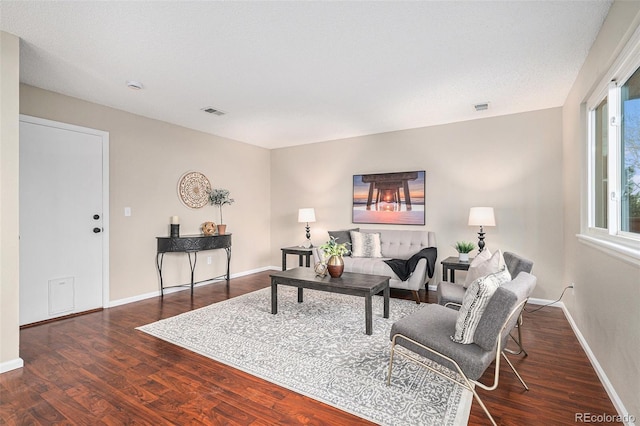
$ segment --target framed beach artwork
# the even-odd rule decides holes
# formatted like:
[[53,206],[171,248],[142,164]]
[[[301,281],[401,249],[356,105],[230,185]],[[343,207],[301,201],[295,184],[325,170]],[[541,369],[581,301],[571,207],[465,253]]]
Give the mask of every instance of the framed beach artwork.
[[425,225],[425,171],[411,171],[409,172],[399,172],[353,175],[353,202],[352,219],[353,223],[376,224]]

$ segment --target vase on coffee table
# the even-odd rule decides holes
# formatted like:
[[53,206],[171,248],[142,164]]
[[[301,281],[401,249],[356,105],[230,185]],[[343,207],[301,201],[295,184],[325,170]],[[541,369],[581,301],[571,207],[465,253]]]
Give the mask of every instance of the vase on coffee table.
[[327,270],[331,277],[336,278],[340,277],[343,273],[344,269],[344,261],[342,256],[336,256],[334,255],[329,258],[327,262]]

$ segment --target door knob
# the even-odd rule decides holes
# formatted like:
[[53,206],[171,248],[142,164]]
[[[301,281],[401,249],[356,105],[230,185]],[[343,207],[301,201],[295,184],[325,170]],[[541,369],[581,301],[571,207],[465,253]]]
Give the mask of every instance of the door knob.
[[101,232],[101,228],[95,227],[94,229],[93,227],[93,232],[95,233],[99,233]]
[[94,214],[93,217],[94,220],[96,220],[100,219],[100,216],[98,214]]

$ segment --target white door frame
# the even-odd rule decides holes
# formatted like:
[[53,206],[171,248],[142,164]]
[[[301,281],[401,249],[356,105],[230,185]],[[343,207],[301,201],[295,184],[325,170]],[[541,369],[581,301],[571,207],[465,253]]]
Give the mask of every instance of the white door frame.
[[109,219],[109,132],[73,125],[26,115],[20,114],[19,121],[32,124],[50,127],[93,135],[100,137],[102,141],[102,203],[103,207],[102,216],[103,233],[102,240],[102,307],[109,307],[109,236],[110,232]]

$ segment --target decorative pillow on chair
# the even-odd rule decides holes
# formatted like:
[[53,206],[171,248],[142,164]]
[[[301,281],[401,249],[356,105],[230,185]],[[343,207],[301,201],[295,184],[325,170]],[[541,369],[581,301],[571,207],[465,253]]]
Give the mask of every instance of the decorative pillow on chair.
[[380,233],[365,233],[350,231],[352,246],[351,248],[353,257],[365,257],[369,258],[382,257],[381,250],[381,246]]
[[474,258],[471,263],[463,285],[466,289],[477,279],[500,271],[504,265],[504,262],[501,250],[497,250],[492,256],[488,249],[485,249]]
[[465,293],[461,307],[459,311],[456,323],[455,335],[450,337],[454,342],[466,344],[473,343],[473,338],[477,327],[489,301],[499,286],[511,280],[511,276],[505,266],[501,271],[487,276],[476,279],[469,287]]
[[351,256],[352,244],[350,233],[352,231],[358,232],[360,228],[352,228],[354,229],[335,231],[328,231],[329,237],[334,237],[338,243],[347,243],[348,253],[344,256]]

